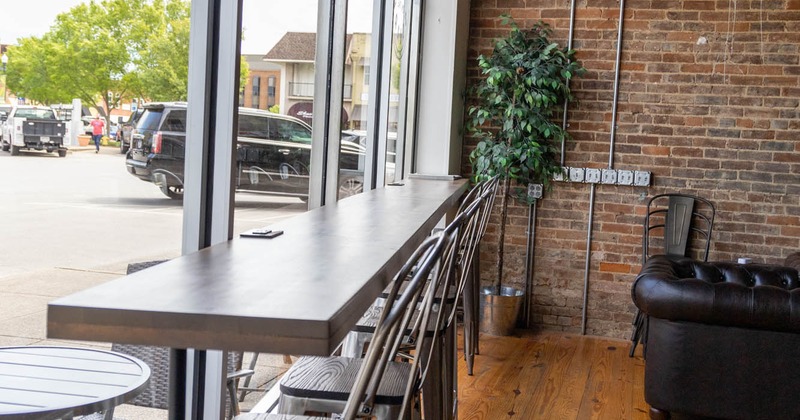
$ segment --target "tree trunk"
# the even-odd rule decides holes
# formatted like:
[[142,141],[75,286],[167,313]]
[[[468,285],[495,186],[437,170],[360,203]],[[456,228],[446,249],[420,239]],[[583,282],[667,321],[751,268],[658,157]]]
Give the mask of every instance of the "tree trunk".
[[508,205],[508,196],[510,185],[510,179],[507,171],[505,175],[501,192],[501,217],[498,236],[497,261],[497,276],[493,285],[494,290],[499,294],[503,279],[504,251],[504,240],[506,225]]

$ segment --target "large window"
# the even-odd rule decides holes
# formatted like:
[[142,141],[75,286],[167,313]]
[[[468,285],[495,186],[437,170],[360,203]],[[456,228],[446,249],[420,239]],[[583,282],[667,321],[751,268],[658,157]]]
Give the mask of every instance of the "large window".
[[260,76],[256,76],[252,78],[252,96],[251,103],[253,108],[259,108],[260,98],[260,84],[261,80]]
[[267,108],[273,107],[276,103],[276,76],[269,76],[267,80]]
[[396,159],[398,136],[398,127],[401,122],[400,118],[401,92],[405,92],[406,88],[405,83],[408,49],[407,40],[409,36],[407,25],[408,20],[406,4],[406,0],[394,0],[392,17],[390,45],[389,86],[388,94],[383,99],[388,102],[388,122],[385,140],[386,144],[385,149],[385,182],[389,183],[395,181]]
[[[348,28],[345,49],[347,55],[344,61],[342,107],[350,112],[341,117],[343,137],[363,149],[364,158],[359,160],[357,165],[365,171],[365,188],[374,188],[403,178],[402,165],[398,165],[397,153],[403,153],[403,136],[406,131],[407,122],[413,121],[413,116],[408,111],[406,103],[409,99],[413,100],[415,96],[409,87],[412,44],[418,37],[412,33],[411,19],[414,2],[403,0],[388,2],[374,1],[375,8],[367,8],[372,16],[371,31],[362,33]],[[339,159],[340,168],[353,164],[351,157],[342,149]],[[348,24],[353,21],[354,7],[349,8]],[[345,176],[346,170],[339,172],[340,179]],[[338,198],[343,198],[342,190]]]

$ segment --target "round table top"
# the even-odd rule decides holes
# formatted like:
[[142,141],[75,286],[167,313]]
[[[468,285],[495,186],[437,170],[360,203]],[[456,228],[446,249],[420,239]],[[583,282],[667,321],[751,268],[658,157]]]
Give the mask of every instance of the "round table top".
[[113,352],[87,348],[44,346],[21,346],[17,347],[0,347],[0,417],[9,416],[16,418],[44,418],[88,414],[109,409],[134,397],[146,387],[149,381],[150,369],[145,363],[133,357]]

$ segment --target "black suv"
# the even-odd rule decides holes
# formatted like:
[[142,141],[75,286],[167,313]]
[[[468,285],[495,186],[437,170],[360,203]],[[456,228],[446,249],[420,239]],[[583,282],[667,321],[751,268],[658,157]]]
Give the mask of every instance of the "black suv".
[[[296,118],[255,109],[239,108],[239,117],[235,185],[236,191],[251,191],[307,199],[309,187],[309,170],[311,146],[311,128],[304,122]],[[186,139],[186,102],[171,103],[152,103],[144,106],[142,114],[132,135],[130,148],[126,160],[126,167],[131,174],[158,186],[164,194],[173,199],[183,198],[184,154]],[[364,147],[351,140],[349,136],[341,139],[339,190],[339,198],[355,194],[363,190],[363,171]]]

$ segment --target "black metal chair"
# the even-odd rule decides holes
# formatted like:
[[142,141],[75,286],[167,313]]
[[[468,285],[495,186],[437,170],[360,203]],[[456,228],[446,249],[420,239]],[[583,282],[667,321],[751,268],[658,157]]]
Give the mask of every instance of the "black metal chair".
[[[442,418],[446,419],[455,417],[457,389],[457,353],[455,321],[457,313],[460,309],[464,314],[465,344],[465,355],[470,369],[473,359],[468,354],[470,332],[475,333],[475,329],[470,330],[468,321],[477,313],[467,292],[474,289],[472,282],[476,279],[472,271],[472,260],[485,230],[485,223],[491,210],[497,187],[497,180],[493,179],[479,184],[465,196],[454,219],[441,231],[454,236],[455,250],[452,261],[454,278],[446,299],[436,315],[443,317],[442,322],[436,322],[442,327],[437,331],[429,328],[429,334],[437,334],[441,343],[431,354],[431,360],[427,361],[433,374],[423,386],[423,395],[441,394],[441,398],[432,398],[424,399],[427,412],[441,412]],[[343,346],[342,355],[353,357],[361,357],[373,333],[383,305],[379,299],[364,315],[358,322]],[[462,296],[464,300],[460,307],[457,304]]]
[[[360,416],[374,416],[380,419],[406,418],[418,407],[420,389],[426,375],[430,374],[424,361],[431,357],[420,357],[435,348],[436,335],[426,334],[429,323],[439,322],[435,308],[436,301],[446,297],[451,276],[448,260],[452,262],[453,236],[441,232],[426,239],[395,276],[366,355],[363,359],[339,356],[327,357],[300,357],[280,381],[279,412],[283,414],[303,414],[307,411],[333,413],[342,413],[347,420]],[[411,362],[394,362],[400,348],[409,343],[413,344]]]
[[[648,202],[643,227],[642,266],[652,255],[665,255],[669,257],[692,257],[699,260],[707,261],[709,253],[715,215],[715,206],[711,201],[694,195],[675,193],[667,193],[653,196]],[[629,356],[633,357],[638,343],[643,340],[647,321],[646,317],[638,308],[633,321],[633,328]],[[662,232],[664,236],[653,236],[654,233]],[[691,248],[695,249],[690,256]]]
[[[170,349],[165,347],[130,344],[112,343],[112,351],[134,356],[146,363],[151,368],[151,375],[148,387],[128,404],[163,409],[168,409],[169,387]],[[228,352],[228,371],[226,385],[229,396],[226,408],[227,417],[231,418],[239,413],[239,404],[236,395],[238,380],[252,376],[255,371],[241,368],[243,352]],[[129,264],[127,268],[127,274],[131,274],[136,272],[167,261],[168,260],[156,260]]]

